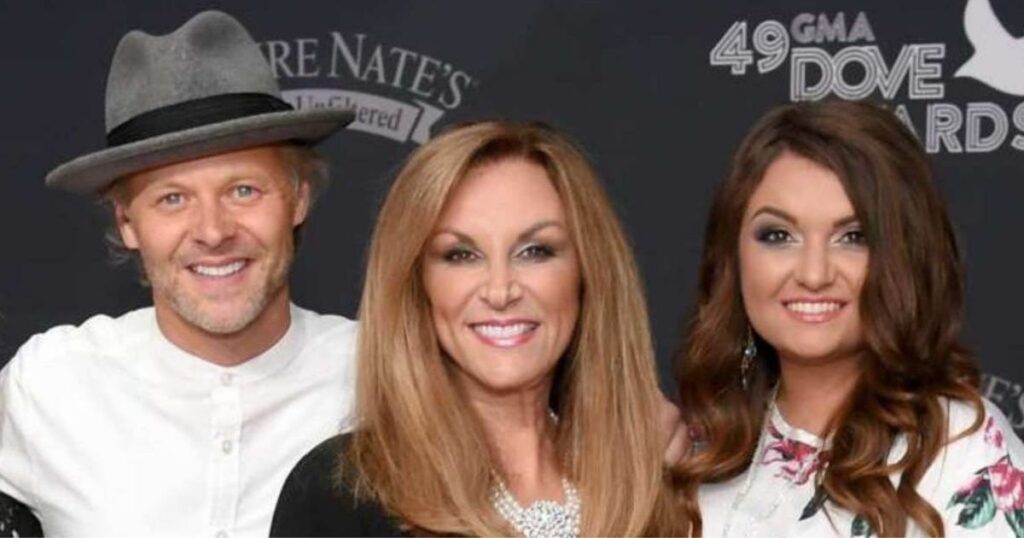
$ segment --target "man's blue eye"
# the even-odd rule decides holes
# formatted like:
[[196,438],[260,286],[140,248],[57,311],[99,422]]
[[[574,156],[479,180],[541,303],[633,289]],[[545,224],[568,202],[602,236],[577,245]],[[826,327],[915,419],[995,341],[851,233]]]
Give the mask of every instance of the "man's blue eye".
[[165,205],[178,205],[183,202],[184,196],[180,193],[170,193],[163,196],[158,200],[160,204]]

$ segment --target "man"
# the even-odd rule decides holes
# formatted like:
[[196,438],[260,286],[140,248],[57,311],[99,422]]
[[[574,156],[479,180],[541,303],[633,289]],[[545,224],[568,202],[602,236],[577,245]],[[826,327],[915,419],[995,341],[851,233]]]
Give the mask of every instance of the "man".
[[297,231],[305,220],[318,184],[316,159],[309,147],[352,121],[349,109],[294,110],[284,102],[269,67],[245,29],[227,14],[205,11],[164,37],[132,31],[117,45],[108,80],[106,111],[108,147],[61,165],[47,176],[47,185],[105,199],[112,207],[117,241],[137,256],[152,290],[153,306],[112,318],[98,315],[77,327],[61,326],[30,338],[0,374],[0,488],[33,508],[48,535],[265,537],[279,490],[292,464],[320,441],[346,427],[352,406],[354,323],[341,317],[317,315],[290,304],[288,278]]

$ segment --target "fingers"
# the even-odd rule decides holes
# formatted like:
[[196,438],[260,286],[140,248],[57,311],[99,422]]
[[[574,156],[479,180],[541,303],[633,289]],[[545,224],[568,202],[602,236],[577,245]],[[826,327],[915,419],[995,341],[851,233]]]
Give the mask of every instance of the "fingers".
[[665,444],[664,460],[665,466],[674,466],[688,451],[691,445],[690,436],[686,424],[681,419],[681,415],[676,405],[663,397],[661,401],[659,412],[659,421],[662,438]]
[[676,465],[688,451],[691,445],[689,435],[684,422],[680,421],[674,433],[673,433],[665,450],[664,457],[664,461],[665,465],[670,467]]

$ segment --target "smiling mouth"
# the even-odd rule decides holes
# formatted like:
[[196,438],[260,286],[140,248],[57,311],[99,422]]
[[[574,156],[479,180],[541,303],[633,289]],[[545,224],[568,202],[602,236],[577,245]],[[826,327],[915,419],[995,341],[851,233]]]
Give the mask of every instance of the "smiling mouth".
[[824,300],[820,301],[784,301],[783,305],[791,316],[800,321],[814,323],[820,323],[832,320],[838,316],[847,303],[843,301],[829,300]]
[[485,343],[497,347],[513,347],[523,344],[532,337],[539,323],[523,321],[501,323],[487,322],[469,324],[474,333]]
[[239,272],[248,264],[248,260],[240,260],[220,265],[196,264],[189,265],[188,268],[194,273],[207,278],[225,278],[233,275]]

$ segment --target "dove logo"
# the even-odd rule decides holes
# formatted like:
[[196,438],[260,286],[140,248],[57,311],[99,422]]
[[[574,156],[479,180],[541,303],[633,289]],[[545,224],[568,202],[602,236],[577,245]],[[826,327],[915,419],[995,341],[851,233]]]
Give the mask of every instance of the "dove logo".
[[[348,107],[355,110],[355,119],[348,128],[404,143],[410,141],[421,144],[430,139],[432,127],[449,111],[461,106],[468,90],[476,87],[479,83],[465,71],[425,53],[380,43],[363,33],[351,34],[333,31],[324,39],[306,37],[289,40],[275,40],[262,43],[261,48],[282,86],[288,89],[289,81],[299,81],[304,87],[282,90],[282,97],[296,108]],[[309,86],[313,80],[331,82]],[[343,87],[334,87],[340,80]]]
[[[731,76],[742,77],[754,73],[764,75],[788,65],[791,101],[816,100],[833,96],[845,99],[881,98],[920,139],[928,153],[967,154],[986,153],[1009,149],[1024,152],[1024,103],[968,102],[947,99],[946,42],[923,42],[877,41],[866,12],[859,12],[852,27],[847,28],[845,16],[798,14],[788,28],[776,19],[735,21],[709,52],[709,64],[716,67],[728,67]],[[973,78],[1008,95],[1024,96],[1024,38],[1013,37],[998,19],[989,0],[967,0],[963,21],[967,36],[974,47],[974,55],[956,71],[955,76]],[[1021,426],[1024,430],[1024,399],[1021,395]]]
[[955,76],[973,78],[999,91],[1016,96],[1024,96],[1024,38],[1016,38],[1009,33],[999,20],[991,5],[990,0],[968,0],[964,14],[964,26],[967,37],[974,49],[974,55],[956,71]]

